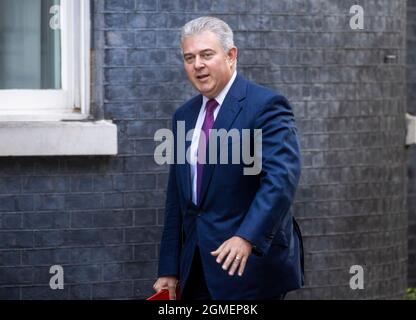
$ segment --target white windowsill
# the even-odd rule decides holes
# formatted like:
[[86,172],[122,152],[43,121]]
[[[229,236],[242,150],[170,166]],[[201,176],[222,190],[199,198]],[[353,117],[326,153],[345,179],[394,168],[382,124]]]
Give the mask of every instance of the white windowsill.
[[109,120],[91,121],[6,121],[0,120],[0,156],[59,156],[80,155],[117,155],[117,127]]
[[33,113],[26,112],[18,113],[17,112],[13,113],[9,112],[5,113],[0,113],[0,127],[3,122],[34,122],[53,121],[57,122],[64,121],[72,121],[77,120],[82,121],[88,119],[88,115],[83,114],[79,112],[60,112],[42,111],[38,111]]

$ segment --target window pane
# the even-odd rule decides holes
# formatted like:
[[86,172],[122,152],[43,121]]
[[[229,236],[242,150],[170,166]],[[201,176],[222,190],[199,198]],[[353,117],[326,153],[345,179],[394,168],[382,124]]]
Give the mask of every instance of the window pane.
[[61,89],[61,35],[59,17],[60,0],[0,0],[0,89]]

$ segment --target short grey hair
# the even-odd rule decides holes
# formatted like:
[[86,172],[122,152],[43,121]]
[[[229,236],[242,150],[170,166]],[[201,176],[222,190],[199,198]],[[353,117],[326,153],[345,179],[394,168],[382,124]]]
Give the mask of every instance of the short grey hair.
[[182,44],[185,38],[206,31],[210,31],[215,34],[218,38],[225,52],[227,52],[234,46],[233,31],[227,23],[220,19],[215,17],[208,16],[204,16],[192,20],[188,22],[182,27],[181,34],[181,42]]

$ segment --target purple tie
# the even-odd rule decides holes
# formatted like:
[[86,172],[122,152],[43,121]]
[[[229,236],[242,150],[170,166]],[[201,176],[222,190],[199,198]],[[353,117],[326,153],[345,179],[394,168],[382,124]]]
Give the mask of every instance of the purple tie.
[[[213,126],[214,122],[214,112],[219,103],[214,99],[212,99],[206,102],[206,113],[204,121],[202,126],[201,133],[198,146],[197,167],[197,204],[200,200],[200,195],[202,183],[202,179],[204,166],[204,162],[199,159],[205,159],[206,155],[206,150],[208,146],[209,130],[211,130]],[[204,135],[201,135],[203,131]]]

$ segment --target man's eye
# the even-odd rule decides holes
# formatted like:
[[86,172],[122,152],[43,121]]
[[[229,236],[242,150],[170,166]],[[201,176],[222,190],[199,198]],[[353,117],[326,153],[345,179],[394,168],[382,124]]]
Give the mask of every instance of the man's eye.
[[188,63],[191,63],[194,59],[194,58],[190,56],[186,56],[188,57],[185,57],[185,61]]
[[204,59],[209,59],[214,55],[211,53],[207,53],[202,55]]

